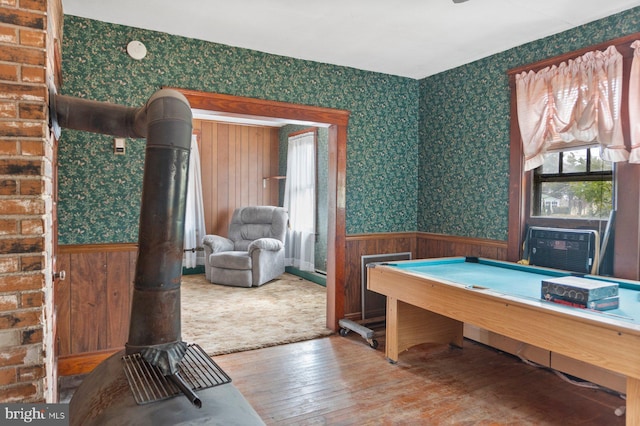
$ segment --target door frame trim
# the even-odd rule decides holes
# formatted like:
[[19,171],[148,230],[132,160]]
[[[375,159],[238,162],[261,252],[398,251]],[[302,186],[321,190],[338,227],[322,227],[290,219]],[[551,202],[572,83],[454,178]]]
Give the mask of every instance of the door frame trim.
[[327,302],[326,323],[328,328],[334,331],[338,330],[338,320],[344,317],[344,311],[346,233],[346,152],[349,111],[329,108],[312,106],[192,90],[173,87],[163,87],[181,92],[188,100],[192,108],[243,116],[254,116],[277,119],[283,119],[328,125],[329,130],[328,193],[327,275]]

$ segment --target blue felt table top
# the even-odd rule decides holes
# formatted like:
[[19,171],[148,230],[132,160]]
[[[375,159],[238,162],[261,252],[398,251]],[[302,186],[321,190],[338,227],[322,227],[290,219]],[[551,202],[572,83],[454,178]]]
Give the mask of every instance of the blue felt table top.
[[[541,281],[546,278],[572,275],[568,272],[512,263],[496,261],[481,258],[473,261],[468,261],[463,257],[430,259],[401,262],[391,262],[386,264],[405,271],[431,278],[443,280],[467,286],[483,287],[494,293],[496,293],[549,303],[541,298]],[[589,278],[618,283],[620,308],[601,312],[592,312],[596,315],[603,315],[615,317],[625,321],[640,322],[640,283],[624,280],[618,280],[607,277],[586,276]],[[577,309],[569,307],[562,306],[567,309]]]

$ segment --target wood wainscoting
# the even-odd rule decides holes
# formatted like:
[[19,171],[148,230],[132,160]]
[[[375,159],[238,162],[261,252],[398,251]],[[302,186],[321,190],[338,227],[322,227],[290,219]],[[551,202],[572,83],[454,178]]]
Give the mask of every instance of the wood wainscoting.
[[427,233],[422,232],[417,234],[417,258],[428,258],[458,256],[470,256],[481,257],[498,260],[507,260],[507,241],[492,240],[488,239],[464,237]]
[[86,373],[92,370],[95,365],[113,353],[123,348],[127,340],[130,312],[130,307],[137,256],[137,244],[122,244],[59,245],[57,258],[58,269],[66,271],[66,278],[55,286],[55,301],[57,336],[58,370],[60,376]]
[[[59,270],[66,270],[66,278],[55,287],[55,302],[57,323],[58,371],[60,376],[88,373],[101,361],[124,347],[127,339],[130,314],[130,307],[137,256],[137,243],[118,244],[60,245],[58,258]],[[413,258],[456,256],[479,256],[504,260],[506,255],[506,242],[423,233],[407,232],[351,235],[346,238],[345,284],[344,305],[345,318],[356,320],[361,319],[361,259],[363,255],[411,252]]]

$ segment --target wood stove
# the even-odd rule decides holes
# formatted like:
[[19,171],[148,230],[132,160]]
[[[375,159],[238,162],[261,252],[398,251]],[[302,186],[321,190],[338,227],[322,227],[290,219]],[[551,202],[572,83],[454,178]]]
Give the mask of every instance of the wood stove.
[[230,378],[196,345],[183,342],[181,336],[180,299],[184,234],[184,222],[192,123],[191,106],[182,94],[171,90],[161,90],[152,95],[144,107],[134,108],[64,96],[54,95],[50,101],[52,121],[61,127],[125,137],[147,138],[139,230],[138,253],[132,301],[129,335],[125,350],[110,357],[95,368],[76,390],[70,404],[70,424],[75,425],[145,425],[205,424],[210,425],[244,425],[263,424],[261,419],[231,382]]

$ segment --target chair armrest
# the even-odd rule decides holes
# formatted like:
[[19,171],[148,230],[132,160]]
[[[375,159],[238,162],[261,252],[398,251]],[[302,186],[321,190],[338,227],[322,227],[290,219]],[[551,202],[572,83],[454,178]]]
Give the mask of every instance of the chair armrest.
[[211,254],[212,253],[227,251],[234,251],[234,243],[230,240],[224,237],[216,235],[206,235],[203,239],[202,243],[206,251],[208,250]]
[[250,256],[253,251],[257,250],[278,251],[282,249],[284,245],[281,241],[273,238],[261,238],[256,240],[249,244],[248,249]]

